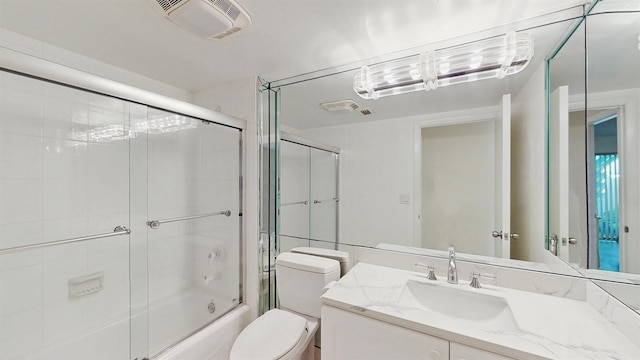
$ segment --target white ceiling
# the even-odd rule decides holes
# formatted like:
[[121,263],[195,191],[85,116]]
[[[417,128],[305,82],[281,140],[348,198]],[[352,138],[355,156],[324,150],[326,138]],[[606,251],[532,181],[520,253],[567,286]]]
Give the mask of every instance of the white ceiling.
[[585,0],[401,0],[238,0],[252,18],[252,24],[247,28],[223,40],[203,40],[179,28],[162,16],[153,0],[0,0],[0,27],[25,35],[192,92],[215,87],[257,75],[274,80],[327,68],[468,34],[578,5]]

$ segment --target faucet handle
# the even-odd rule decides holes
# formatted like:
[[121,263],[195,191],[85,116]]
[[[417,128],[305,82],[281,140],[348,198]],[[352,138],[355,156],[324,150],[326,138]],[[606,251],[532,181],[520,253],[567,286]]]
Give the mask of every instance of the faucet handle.
[[426,265],[418,262],[414,264],[416,267],[425,268],[429,271],[427,277],[430,280],[437,280],[437,278],[435,274],[435,267],[432,265]]
[[477,289],[481,287],[479,279],[480,277],[490,279],[497,280],[496,276],[492,274],[488,274],[476,272],[472,272],[470,286]]

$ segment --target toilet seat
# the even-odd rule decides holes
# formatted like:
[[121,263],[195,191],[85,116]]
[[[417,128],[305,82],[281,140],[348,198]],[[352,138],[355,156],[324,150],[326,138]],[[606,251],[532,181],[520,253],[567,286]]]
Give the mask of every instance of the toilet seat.
[[245,360],[252,359],[280,359],[295,347],[304,339],[308,331],[306,319],[302,317],[289,312],[277,309],[274,309],[267,312],[248,325],[240,334],[234,343],[230,355],[230,360],[239,359]]

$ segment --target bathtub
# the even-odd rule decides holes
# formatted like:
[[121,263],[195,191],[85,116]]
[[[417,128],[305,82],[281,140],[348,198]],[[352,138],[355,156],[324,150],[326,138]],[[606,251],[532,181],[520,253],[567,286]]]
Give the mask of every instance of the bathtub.
[[[107,323],[87,329],[72,337],[21,355],[7,358],[13,360],[74,360],[79,359],[106,360],[128,360],[135,359],[142,360],[148,352],[153,360],[210,360],[227,359],[232,345],[239,333],[250,321],[249,306],[235,303],[194,288],[150,306],[148,316],[146,312],[131,317],[124,315]],[[176,344],[190,329],[200,329],[195,334]],[[207,305],[213,299],[217,310],[212,314],[208,313]],[[223,313],[223,315],[211,323],[206,324]],[[203,311],[193,311],[194,307]],[[0,359],[5,359],[1,353]]]
[[234,341],[246,325],[250,324],[250,310],[248,305],[240,305],[200,331],[178,344],[172,348],[165,351],[152,359],[156,360],[227,360]]

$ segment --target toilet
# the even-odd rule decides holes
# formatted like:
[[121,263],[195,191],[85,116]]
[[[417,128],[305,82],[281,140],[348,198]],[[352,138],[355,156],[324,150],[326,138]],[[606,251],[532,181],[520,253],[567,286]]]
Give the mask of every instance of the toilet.
[[325,285],[340,278],[340,264],[337,260],[305,254],[284,252],[276,258],[276,281],[279,300],[281,309],[271,309],[250,324],[242,331],[233,344],[230,355],[230,360],[309,360],[314,358],[315,345],[314,336],[319,326],[320,314],[322,305],[320,299]]

